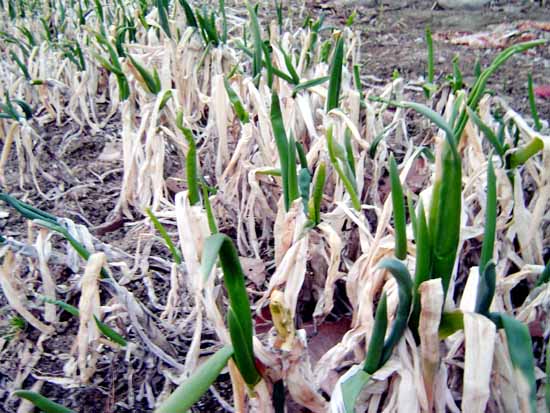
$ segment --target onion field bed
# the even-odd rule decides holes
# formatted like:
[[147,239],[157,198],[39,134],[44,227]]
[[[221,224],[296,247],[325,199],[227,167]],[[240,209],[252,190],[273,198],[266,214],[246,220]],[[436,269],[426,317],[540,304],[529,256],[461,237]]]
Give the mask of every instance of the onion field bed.
[[448,1],[338,1],[50,0],[0,0],[0,410],[11,413],[248,412],[266,413],[463,412],[550,412],[550,6],[543,1],[494,1],[474,9],[446,9]]

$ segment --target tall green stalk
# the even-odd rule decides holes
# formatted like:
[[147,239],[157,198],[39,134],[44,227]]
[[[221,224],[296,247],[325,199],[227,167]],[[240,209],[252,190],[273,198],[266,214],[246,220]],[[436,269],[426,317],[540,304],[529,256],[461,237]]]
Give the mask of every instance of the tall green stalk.
[[403,193],[396,162],[392,154],[390,157],[390,171],[391,191],[391,195],[393,207],[394,228],[395,234],[395,255],[398,259],[402,260],[406,259],[407,251],[406,222],[405,209],[405,203]]
[[[280,161],[283,190],[283,197],[285,210],[288,211],[293,201],[299,197],[298,181],[296,174],[296,164],[295,143],[290,144],[286,134],[281,111],[279,99],[277,94],[274,90],[272,94],[271,115],[272,128],[279,156]],[[294,142],[293,138],[291,137],[292,141]]]
[[341,86],[342,69],[344,54],[344,39],[342,34],[340,34],[337,39],[330,70],[330,76],[327,99],[326,106],[326,110],[327,112],[339,106],[339,98]]
[[236,248],[230,238],[223,234],[218,233],[210,236],[205,242],[201,266],[201,271],[204,278],[209,276],[219,256],[220,262],[224,276],[224,281],[229,298],[229,306],[227,312],[227,318],[230,335],[234,350],[233,358],[245,382],[252,388],[260,381],[261,377],[256,367],[252,341],[253,341],[253,330],[251,310],[246,288],[244,275]]

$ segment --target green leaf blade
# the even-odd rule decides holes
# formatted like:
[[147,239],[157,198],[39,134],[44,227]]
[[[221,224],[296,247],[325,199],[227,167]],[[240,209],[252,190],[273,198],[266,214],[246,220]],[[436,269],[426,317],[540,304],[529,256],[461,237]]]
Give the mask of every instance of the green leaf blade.
[[285,210],[288,211],[290,207],[290,198],[288,182],[289,178],[288,174],[289,172],[289,151],[288,147],[289,145],[283,121],[280,105],[279,98],[276,92],[274,90],[272,94],[271,115],[271,120],[273,133],[279,155],[283,186],[283,194]]
[[189,146],[185,161],[186,167],[186,177],[188,189],[188,196],[190,204],[193,205],[200,203],[200,194],[198,176],[197,151],[195,140],[191,131],[191,130],[183,126],[183,113],[178,111],[176,122],[178,128],[183,134]]
[[288,193],[289,205],[292,205],[293,201],[300,197],[298,182],[298,178],[296,164],[296,143],[291,132],[289,139],[288,146],[288,174],[287,172],[288,180]]
[[377,371],[381,367],[384,342],[388,322],[387,319],[387,297],[384,292],[376,309],[374,325],[370,340],[369,342],[367,356],[362,370],[370,375]]
[[443,340],[458,331],[464,329],[464,324],[463,313],[459,310],[448,312],[444,312],[442,315],[438,332],[439,338]]
[[488,262],[483,268],[483,272],[480,272],[479,277],[478,287],[475,307],[477,312],[483,315],[488,315],[490,306],[493,300],[496,286],[496,279],[495,264],[492,262]]
[[[418,329],[420,312],[420,297],[419,288],[422,283],[430,279],[431,269],[431,244],[429,231],[426,219],[426,216],[422,200],[420,200],[418,207],[418,214],[416,218],[416,262],[413,291],[413,308],[409,324],[414,334],[416,334]],[[415,215],[413,210],[411,216]]]
[[125,338],[109,326],[100,320],[94,315],[94,319],[98,328],[103,335],[107,338],[113,342],[118,344],[123,347],[127,347],[127,342]]
[[[344,151],[338,144],[334,142],[332,125],[330,125],[327,131],[327,147],[331,163],[340,179],[341,179],[346,190],[350,196],[353,207],[357,212],[361,211],[361,203],[356,188],[356,184],[351,173]],[[340,159],[343,159],[343,164],[340,163]]]
[[170,251],[174,260],[178,265],[182,263],[182,259],[181,255],[170,238],[165,228],[162,224],[149,208],[146,208],[146,213],[153,224],[155,228],[159,233],[163,239],[166,245]]
[[294,97],[298,92],[323,84],[331,78],[328,76],[321,76],[323,77],[316,78],[306,81],[300,83],[295,86],[294,87],[292,93]]
[[544,146],[542,139],[535,137],[527,144],[515,150],[510,156],[510,168],[514,169],[524,164],[532,157],[543,150]]
[[359,369],[350,377],[341,383],[341,388],[344,405],[345,413],[354,413],[357,398],[366,384],[370,381],[371,375],[361,369]]
[[485,228],[479,267],[480,275],[484,272],[486,266],[493,258],[493,254],[496,231],[497,201],[496,184],[496,178],[492,161],[490,154],[489,158],[487,172],[487,198],[485,214]]
[[[541,46],[547,43],[547,40],[542,39],[516,44],[506,49],[495,58],[489,67],[480,73],[470,91],[467,103],[467,107],[470,107],[473,111],[477,110],[478,105],[485,92],[486,86],[489,78],[510,58],[517,53],[521,53],[535,47]],[[468,113],[464,110],[462,112],[458,121],[454,128],[454,135],[460,140],[468,119]]]
[[186,413],[202,396],[214,382],[231,357],[234,353],[232,346],[225,346],[219,350],[214,354],[195,371],[190,377],[177,387],[174,391],[155,411],[155,413]]
[[449,143],[445,141],[443,151],[439,156],[440,168],[433,187],[429,218],[429,228],[432,247],[432,278],[442,278],[444,293],[447,293],[456,258],[460,234],[460,229],[462,194],[462,180],[461,161],[449,147]]
[[330,70],[330,76],[326,107],[327,112],[339,106],[339,99],[341,84],[342,69],[344,54],[344,40],[343,35],[340,35],[337,40],[333,58]]
[[155,95],[159,93],[161,89],[160,80],[158,77],[158,73],[156,73],[156,69],[152,74],[143,66],[138,62],[130,55],[128,53],[128,56],[132,64],[136,69],[139,73],[146,85],[149,92]]
[[235,91],[231,86],[227,78],[224,76],[224,84],[228,97],[233,108],[235,112],[241,123],[245,124],[249,122],[249,114],[245,109],[239,97]]
[[546,265],[536,282],[535,286],[538,287],[545,283],[549,282],[550,280],[550,260],[549,260]]
[[186,21],[188,26],[197,28],[198,27],[196,19],[192,9],[188,2],[185,0],[179,0],[179,2],[183,9],[186,17]]
[[542,128],[542,124],[539,117],[536,105],[534,90],[533,85],[532,75],[530,72],[528,75],[528,96],[531,113],[533,119],[535,131],[540,131]]
[[54,402],[38,393],[32,391],[24,390],[17,390],[12,394],[29,401],[38,408],[47,413],[76,413],[71,409],[67,408],[58,403]]
[[485,137],[491,144],[499,156],[504,160],[505,150],[501,143],[492,129],[483,122],[480,118],[475,111],[468,107],[466,107],[467,112],[469,117],[473,121],[483,134]]
[[406,266],[401,262],[392,258],[386,258],[379,263],[378,267],[389,270],[396,281],[398,286],[398,292],[399,302],[392,328],[388,337],[384,342],[381,362],[381,366],[388,361],[392,353],[394,348],[402,338],[408,323],[411,310],[413,283],[410,274]]
[[405,204],[402,186],[394,157],[393,154],[390,158],[390,171],[391,191],[391,195],[393,207],[394,226],[395,236],[395,255],[398,259],[403,260],[406,258],[407,254],[406,220],[405,211]]
[[159,21],[160,25],[167,36],[167,37],[171,39],[172,38],[172,34],[170,28],[166,7],[163,1],[161,0],[157,0],[156,4],[158,12]]
[[263,51],[260,26],[259,24],[257,15],[254,9],[250,4],[249,1],[246,1],[246,6],[250,17],[250,21],[251,31],[253,39],[254,44],[253,65],[253,78],[257,80],[255,80],[257,87],[259,84],[259,78],[261,74],[262,64],[262,57]]
[[528,391],[528,400],[531,413],[536,413],[536,394],[535,365],[531,337],[527,326],[514,318],[505,314],[500,314],[502,325],[506,333],[506,337],[511,360],[517,374],[522,382],[520,387],[526,386]]
[[314,178],[313,191],[312,197],[310,198],[309,205],[309,216],[313,221],[315,226],[320,223],[320,209],[326,177],[326,164],[322,161],[317,168]]
[[218,233],[207,238],[204,245],[201,267],[201,272],[204,279],[208,277],[214,267],[219,256],[220,262],[224,276],[224,281],[229,298],[230,311],[228,317],[230,333],[235,349],[235,361],[239,370],[249,386],[254,386],[261,378],[255,366],[253,347],[252,343],[253,331],[251,310],[246,288],[244,275],[235,246],[228,236]]

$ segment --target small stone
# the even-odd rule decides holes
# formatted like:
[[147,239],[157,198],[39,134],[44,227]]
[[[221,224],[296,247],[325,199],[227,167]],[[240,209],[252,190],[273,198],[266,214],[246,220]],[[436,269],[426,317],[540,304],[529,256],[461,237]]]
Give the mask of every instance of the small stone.
[[535,95],[541,98],[546,99],[550,99],[550,85],[540,85],[542,86],[535,87],[534,90]]
[[378,4],[378,0],[343,0],[341,4],[347,7],[352,7],[361,6],[370,7],[377,6]]
[[453,9],[477,9],[481,8],[490,3],[490,0],[438,0],[438,5],[444,8]]

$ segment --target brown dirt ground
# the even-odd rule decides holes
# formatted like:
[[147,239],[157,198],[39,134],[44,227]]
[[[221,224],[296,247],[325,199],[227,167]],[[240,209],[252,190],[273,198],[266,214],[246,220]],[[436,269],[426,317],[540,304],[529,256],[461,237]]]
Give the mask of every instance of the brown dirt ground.
[[[445,33],[476,33],[490,30],[497,25],[527,20],[550,22],[550,5],[543,6],[523,0],[501,1],[492,2],[492,6],[477,10],[447,10],[434,6],[434,0],[390,1],[381,1],[378,7],[363,6],[361,1],[348,2],[344,5],[338,1],[311,0],[307,2],[312,16],[325,13],[329,22],[338,27],[344,26],[347,18],[355,9],[358,13],[354,27],[362,31],[362,75],[370,75],[386,80],[397,70],[406,80],[415,81],[425,77],[427,70],[427,52],[424,40],[426,26],[430,26],[434,39],[434,58],[436,79],[442,81],[445,76],[452,73],[452,60],[455,55],[459,55],[460,67],[466,84],[472,84],[475,60],[479,59],[482,67],[487,67],[500,50],[494,49],[479,49],[467,46],[456,45],[437,40],[437,35]],[[527,73],[532,72],[534,85],[550,83],[550,47],[536,49],[536,53],[517,55],[505,65],[490,79],[489,87],[508,100],[515,110],[526,114],[530,113],[527,95]],[[547,119],[550,115],[550,100],[537,99],[538,114]],[[550,38],[548,31],[544,36]]]

